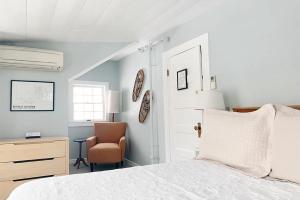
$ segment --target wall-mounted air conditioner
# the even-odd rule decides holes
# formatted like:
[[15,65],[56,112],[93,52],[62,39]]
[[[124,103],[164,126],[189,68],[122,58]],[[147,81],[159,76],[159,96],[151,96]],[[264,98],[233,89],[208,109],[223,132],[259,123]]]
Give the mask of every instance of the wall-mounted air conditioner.
[[13,46],[0,45],[0,68],[15,69],[41,70],[48,71],[63,71],[63,53],[54,51],[40,49],[32,48],[19,47]]

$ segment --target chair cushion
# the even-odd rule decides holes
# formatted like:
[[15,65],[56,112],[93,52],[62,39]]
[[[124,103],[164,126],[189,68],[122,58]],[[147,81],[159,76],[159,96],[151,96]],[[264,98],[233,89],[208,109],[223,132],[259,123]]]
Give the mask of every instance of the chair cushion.
[[97,143],[119,143],[120,138],[124,136],[125,136],[126,128],[126,123],[122,122],[99,122],[101,123],[96,123],[94,124],[95,128],[95,135],[97,138]]
[[88,158],[89,162],[96,163],[116,163],[121,161],[121,149],[118,144],[114,143],[99,143],[92,147],[88,152]]

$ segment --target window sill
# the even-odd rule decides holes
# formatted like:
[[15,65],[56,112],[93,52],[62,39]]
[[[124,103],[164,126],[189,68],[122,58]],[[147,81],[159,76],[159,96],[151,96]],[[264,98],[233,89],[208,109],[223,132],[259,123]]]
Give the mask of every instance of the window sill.
[[93,123],[94,122],[70,122],[68,126],[69,127],[89,127],[94,126]]
[[94,123],[101,122],[106,122],[109,120],[104,120],[102,121],[98,121],[84,122],[69,122],[68,127],[93,127],[94,125]]

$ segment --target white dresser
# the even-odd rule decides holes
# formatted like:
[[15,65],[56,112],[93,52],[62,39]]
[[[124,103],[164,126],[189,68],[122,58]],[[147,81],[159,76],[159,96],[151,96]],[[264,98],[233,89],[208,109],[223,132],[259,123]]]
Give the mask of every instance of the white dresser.
[[48,137],[50,138],[30,139],[8,140],[0,140],[0,200],[6,199],[12,190],[21,184],[31,180],[55,176],[65,175],[69,174],[69,140],[65,137]]

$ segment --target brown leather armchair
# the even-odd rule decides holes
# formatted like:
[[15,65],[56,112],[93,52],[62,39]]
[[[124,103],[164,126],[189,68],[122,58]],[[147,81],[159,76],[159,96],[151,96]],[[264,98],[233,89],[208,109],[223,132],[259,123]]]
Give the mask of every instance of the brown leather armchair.
[[87,158],[90,164],[91,171],[93,171],[94,164],[97,163],[101,164],[116,163],[116,167],[120,162],[122,166],[125,154],[125,141],[126,123],[122,122],[104,122],[100,123],[94,123],[95,131],[95,136],[88,138],[86,142],[87,148]]

